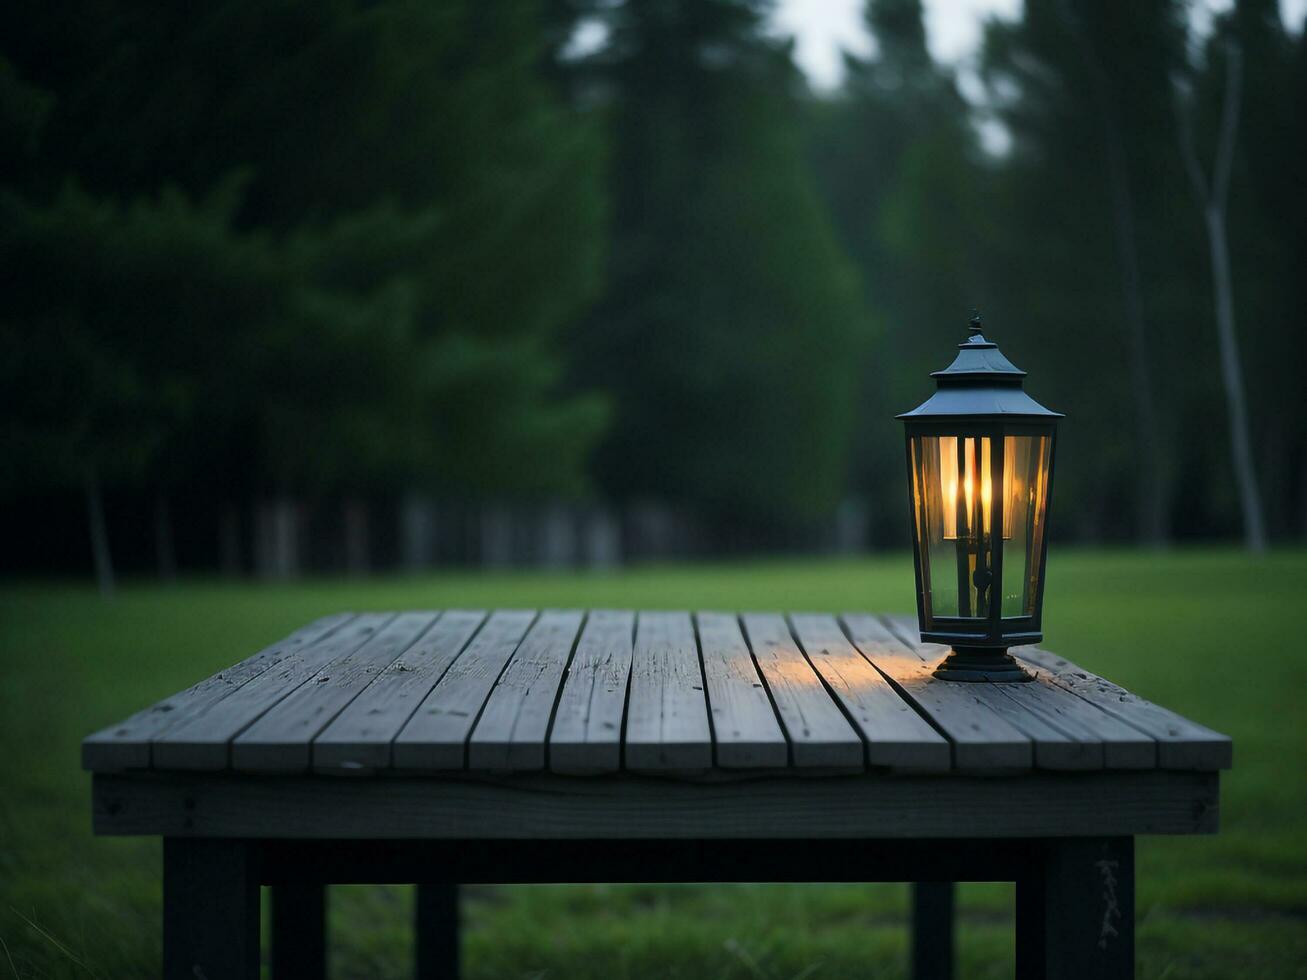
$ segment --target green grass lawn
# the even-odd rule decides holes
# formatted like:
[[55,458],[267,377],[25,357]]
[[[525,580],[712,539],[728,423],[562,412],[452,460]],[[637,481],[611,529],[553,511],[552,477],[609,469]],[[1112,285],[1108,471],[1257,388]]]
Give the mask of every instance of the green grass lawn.
[[[128,586],[114,602],[101,602],[90,588],[41,585],[0,587],[0,977],[145,977],[158,973],[160,848],[156,840],[94,839],[89,832],[89,777],[78,768],[80,737],[253,652],[312,617],[334,611],[481,605],[553,605],[911,611],[911,568],[905,557],[853,562],[813,561],[639,568],[614,575],[465,574],[359,582],[313,581],[291,585],[189,583],[171,588]],[[1223,777],[1222,831],[1217,837],[1142,839],[1138,851],[1138,975],[1158,978],[1307,977],[1307,660],[1290,638],[1307,605],[1307,553],[1281,553],[1256,563],[1233,552],[1180,551],[1166,554],[1054,553],[1048,587],[1046,646],[1235,738],[1235,770]],[[715,976],[749,978],[902,977],[906,958],[906,886],[895,885],[624,886],[469,888],[464,905],[466,973],[471,977],[593,978]],[[348,887],[332,891],[333,977],[409,976],[411,891],[394,887]],[[1010,885],[961,887],[961,977],[1010,977],[1013,953]]]

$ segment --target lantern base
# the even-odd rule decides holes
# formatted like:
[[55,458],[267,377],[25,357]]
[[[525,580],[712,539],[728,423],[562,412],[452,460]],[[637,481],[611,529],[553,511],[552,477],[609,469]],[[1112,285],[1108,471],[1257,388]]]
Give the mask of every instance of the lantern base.
[[1033,675],[1026,671],[1004,648],[954,647],[949,655],[932,673],[935,678],[952,681],[1002,683],[1025,682],[1033,680]]

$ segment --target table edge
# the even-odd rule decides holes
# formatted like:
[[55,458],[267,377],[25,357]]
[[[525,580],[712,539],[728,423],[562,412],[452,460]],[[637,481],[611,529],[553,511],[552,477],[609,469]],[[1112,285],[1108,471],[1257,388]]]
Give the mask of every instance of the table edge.
[[1211,834],[1219,827],[1219,773],[1143,770],[1066,773],[1035,771],[1003,775],[929,774],[862,774],[801,778],[786,776],[695,781],[631,775],[573,777],[554,775],[437,778],[372,775],[353,779],[324,775],[270,776],[180,773],[96,774],[92,778],[93,830],[98,835],[281,839],[624,839],[1058,837],[1153,834]]

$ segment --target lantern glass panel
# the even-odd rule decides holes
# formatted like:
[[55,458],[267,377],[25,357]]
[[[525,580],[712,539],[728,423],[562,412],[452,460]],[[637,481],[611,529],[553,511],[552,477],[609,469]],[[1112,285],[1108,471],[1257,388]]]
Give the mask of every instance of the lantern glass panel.
[[1040,578],[1047,511],[1051,446],[1051,437],[1047,435],[1007,435],[1004,440],[1003,516],[1004,560],[1001,615],[1007,619],[1034,615]]
[[987,618],[990,614],[990,587],[993,559],[995,512],[992,442],[988,437],[919,435],[911,440],[914,506],[925,609],[929,617]]

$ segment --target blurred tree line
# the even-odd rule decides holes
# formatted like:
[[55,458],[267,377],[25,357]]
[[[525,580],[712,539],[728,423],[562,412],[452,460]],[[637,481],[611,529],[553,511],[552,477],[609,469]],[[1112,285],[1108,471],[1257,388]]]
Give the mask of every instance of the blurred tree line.
[[[1275,0],[1240,0],[1199,39],[1183,0],[1028,0],[1019,20],[989,22],[978,64],[985,95],[975,105],[927,48],[920,0],[868,0],[874,55],[846,58],[846,81],[836,93],[810,92],[761,0],[450,0],[221,0],[198,9],[128,0],[65,1],[0,10],[0,435],[12,535],[36,550],[57,535],[29,515],[67,514],[38,502],[81,496],[84,517],[64,536],[90,542],[102,585],[113,585],[107,498],[149,512],[160,571],[175,566],[174,530],[206,537],[202,563],[287,565],[306,507],[338,515],[346,563],[364,565],[383,524],[422,534],[424,507],[572,502],[638,509],[653,501],[712,547],[830,542],[832,521],[858,546],[905,542],[901,433],[891,415],[917,404],[975,305],[1042,400],[1066,412],[1055,513],[1064,538],[1149,541],[1243,534],[1256,547],[1259,523],[1278,539],[1307,532],[1307,404],[1291,348],[1292,312],[1303,308],[1307,41],[1283,27]],[[1007,134],[1004,152],[986,148],[985,128]]]

